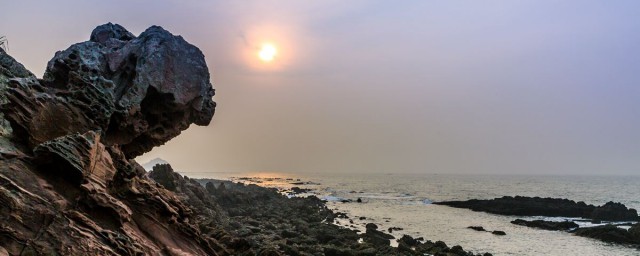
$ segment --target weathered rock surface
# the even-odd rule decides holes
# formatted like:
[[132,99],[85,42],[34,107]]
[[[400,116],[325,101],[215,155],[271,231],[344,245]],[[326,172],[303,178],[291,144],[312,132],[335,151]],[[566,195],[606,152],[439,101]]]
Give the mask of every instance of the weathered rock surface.
[[[123,36],[104,39],[110,33],[99,33],[101,41],[89,41],[73,45],[67,50],[58,52],[48,64],[43,81],[38,81],[32,76],[20,79],[11,74],[28,75],[20,67],[8,74],[17,78],[7,82],[12,89],[7,90],[7,97],[11,100],[4,111],[14,131],[26,137],[30,148],[43,142],[64,135],[98,129],[102,131],[105,146],[119,146],[127,158],[132,158],[150,150],[176,136],[191,124],[206,125],[210,122],[215,106],[211,98],[214,92],[209,81],[209,74],[201,52],[178,36],[173,35],[159,27],[153,26],[136,38]],[[106,24],[95,29],[100,30],[116,25]]]
[[619,203],[609,202],[602,206],[598,206],[588,205],[583,202],[577,202],[567,199],[551,198],[529,197],[516,196],[514,197],[507,196],[488,200],[482,200],[474,199],[466,201],[456,201],[436,202],[433,204],[439,204],[453,207],[470,209],[474,211],[481,211],[495,214],[521,216],[538,216],[561,217],[579,217],[598,220],[609,221],[635,221],[640,220],[636,209],[629,209],[624,205]]
[[214,239],[203,235],[192,218],[193,210],[180,198],[148,178],[142,168],[132,158],[168,141],[192,124],[205,125],[210,122],[214,111],[213,92],[203,55],[196,47],[158,27],[150,27],[137,38],[119,25],[106,24],[96,28],[89,41],[76,44],[56,54],[49,63],[43,79],[39,80],[0,48],[0,101],[2,113],[0,117],[0,253],[12,255],[222,255],[229,253]]

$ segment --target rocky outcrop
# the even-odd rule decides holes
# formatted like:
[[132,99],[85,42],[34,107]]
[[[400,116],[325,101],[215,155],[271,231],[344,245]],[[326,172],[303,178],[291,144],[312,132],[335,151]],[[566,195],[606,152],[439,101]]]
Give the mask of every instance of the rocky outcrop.
[[195,46],[157,26],[152,27],[136,37],[119,25],[105,24],[94,30],[89,41],[79,43],[57,53],[48,64],[43,79],[39,80],[0,48],[0,101],[2,113],[0,117],[0,220],[0,252],[11,255],[223,255],[229,253],[218,241],[202,234],[192,217],[195,212],[182,199],[146,177],[144,170],[132,158],[161,145],[176,136],[191,124],[207,125],[212,117],[215,105],[207,67],[202,54]]
[[505,197],[488,200],[480,200],[474,199],[466,201],[454,201],[436,202],[433,204],[439,204],[453,207],[470,209],[474,211],[481,211],[495,214],[521,216],[538,216],[561,217],[579,217],[598,220],[609,221],[635,221],[640,220],[636,209],[628,209],[624,204],[609,202],[602,206],[598,206],[588,205],[583,202],[576,202],[568,199],[550,198],[530,197],[514,196],[516,197],[505,196]]
[[572,221],[567,221],[557,222],[551,221],[537,220],[529,221],[521,219],[517,219],[510,222],[513,224],[522,226],[531,227],[547,230],[552,230],[556,231],[559,230],[563,231],[567,231],[575,229],[579,227],[579,225]]

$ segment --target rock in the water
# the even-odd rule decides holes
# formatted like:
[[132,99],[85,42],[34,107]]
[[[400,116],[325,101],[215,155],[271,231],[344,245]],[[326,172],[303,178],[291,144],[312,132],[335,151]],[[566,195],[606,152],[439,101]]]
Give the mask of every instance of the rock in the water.
[[550,221],[538,220],[528,221],[521,219],[517,219],[510,222],[513,224],[530,227],[538,228],[548,230],[561,230],[565,231],[574,229],[580,227],[575,222],[571,221],[556,222]]
[[396,227],[390,227],[386,230],[390,233],[392,233],[394,231],[402,231],[403,229],[404,228]]
[[477,231],[487,231],[483,228],[485,227],[479,226],[470,226],[467,228]]
[[595,208],[591,213],[589,217],[590,219],[612,221],[638,220],[638,212],[634,209],[628,209],[624,204],[612,202],[607,202],[606,204]]
[[601,226],[592,227],[584,228],[579,228],[575,231],[575,235],[579,236],[588,237],[596,239],[607,242],[617,243],[624,244],[640,244],[640,240],[637,240],[632,233],[624,229],[617,227],[613,225],[603,225]]
[[617,203],[608,203],[602,206],[598,206],[588,205],[583,202],[576,202],[568,199],[550,198],[530,197],[514,196],[516,197],[504,196],[505,197],[488,200],[480,200],[474,199],[466,201],[453,201],[437,202],[433,203],[460,208],[467,208],[472,210],[504,215],[527,216],[571,217],[593,218],[606,221],[635,221],[640,219],[635,209],[629,209],[624,205]]
[[492,234],[502,236],[506,235],[507,234],[503,231],[497,230],[495,230],[491,232]]

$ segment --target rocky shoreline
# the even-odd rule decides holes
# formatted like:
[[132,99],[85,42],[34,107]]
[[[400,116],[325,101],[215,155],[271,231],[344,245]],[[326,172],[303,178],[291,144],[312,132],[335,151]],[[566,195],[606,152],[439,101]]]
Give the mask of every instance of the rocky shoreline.
[[[530,221],[516,218],[511,224],[547,230],[571,232],[576,235],[601,240],[601,241],[634,246],[640,248],[640,217],[635,209],[630,209],[621,203],[609,202],[601,206],[588,205],[583,202],[577,202],[567,199],[514,196],[503,196],[505,197],[486,200],[475,199],[464,201],[452,201],[434,202],[434,204],[445,205],[458,208],[463,208],[495,214],[512,216],[551,217],[582,218],[601,225],[590,227],[581,227],[573,221],[556,221],[534,220]],[[627,222],[619,225],[611,223],[621,221]],[[630,226],[628,229],[620,228],[621,225]]]
[[[442,241],[430,241],[405,235],[396,241],[399,246],[393,247],[389,244],[395,237],[381,230],[373,223],[367,223],[365,233],[333,224],[337,218],[349,218],[343,213],[336,213],[327,208],[324,202],[315,196],[297,197],[289,197],[277,189],[222,180],[202,179],[190,179],[175,173],[169,165],[156,165],[148,176],[186,200],[196,208],[196,213],[205,212],[217,212],[222,214],[215,219],[204,215],[199,217],[201,229],[207,234],[222,242],[233,255],[426,255],[476,255],[472,252],[466,251],[460,246],[448,246]],[[291,189],[290,193],[304,193],[309,191],[301,189]],[[478,255],[491,255],[490,252]]]

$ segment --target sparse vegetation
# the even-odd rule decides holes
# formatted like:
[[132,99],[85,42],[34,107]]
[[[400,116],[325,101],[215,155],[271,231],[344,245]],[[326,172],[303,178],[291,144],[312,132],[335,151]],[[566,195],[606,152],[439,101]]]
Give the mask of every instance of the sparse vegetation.
[[0,47],[4,49],[5,50],[7,50],[8,44],[8,42],[5,36],[0,36]]

